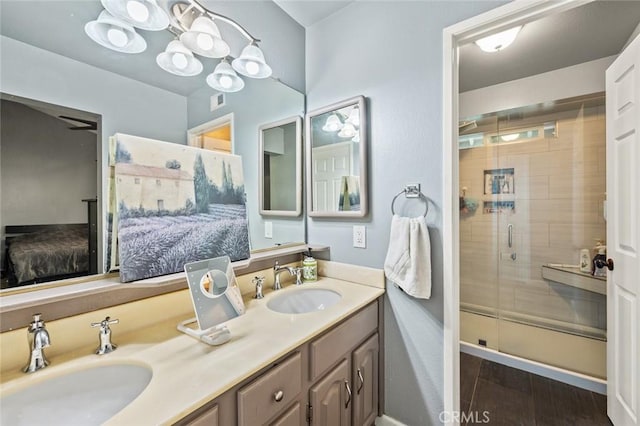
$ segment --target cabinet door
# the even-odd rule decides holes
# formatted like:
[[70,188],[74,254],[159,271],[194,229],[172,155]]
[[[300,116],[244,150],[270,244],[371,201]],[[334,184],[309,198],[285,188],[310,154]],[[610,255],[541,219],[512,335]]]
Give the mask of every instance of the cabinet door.
[[346,426],[350,425],[351,415],[351,385],[349,381],[349,364],[348,360],[344,359],[322,379],[310,388],[310,402],[312,413],[311,424],[315,426]]
[[378,334],[376,333],[353,352],[352,364],[353,402],[353,426],[369,426],[374,424],[378,409],[378,359],[379,353]]

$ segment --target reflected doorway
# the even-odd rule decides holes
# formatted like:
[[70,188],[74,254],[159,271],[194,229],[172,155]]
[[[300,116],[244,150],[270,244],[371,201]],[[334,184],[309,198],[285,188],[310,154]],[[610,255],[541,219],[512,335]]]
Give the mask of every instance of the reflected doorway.
[[231,113],[193,128],[188,131],[188,145],[191,146],[208,150],[222,152],[232,154],[234,145],[233,140],[233,113]]

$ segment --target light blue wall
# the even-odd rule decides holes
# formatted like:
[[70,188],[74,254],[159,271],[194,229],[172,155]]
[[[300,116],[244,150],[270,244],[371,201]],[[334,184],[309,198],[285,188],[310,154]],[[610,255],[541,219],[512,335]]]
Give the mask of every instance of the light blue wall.
[[[247,210],[250,226],[251,249],[272,247],[277,243],[299,242],[304,241],[304,217],[286,218],[269,216],[264,218],[259,214],[258,191],[258,172],[259,126],[291,117],[304,115],[304,95],[297,91],[273,79],[255,80],[246,78],[244,89],[238,92],[226,94],[225,105],[211,113],[209,107],[210,97],[217,92],[207,86],[195,92],[188,97],[188,119],[189,129],[198,126],[233,112],[234,116],[234,153],[242,156],[243,170],[245,182],[252,182],[253,184],[245,186],[247,201]],[[264,238],[264,220],[272,221],[273,225],[273,239]]]
[[[424,193],[433,201],[428,218],[432,247],[432,298],[427,301],[413,300],[388,283],[385,314],[385,413],[409,425],[439,424],[438,416],[443,409],[443,295],[441,220],[443,174],[442,165],[442,31],[445,27],[498,6],[503,3],[482,1],[387,1],[369,2],[362,1],[353,3],[307,29],[306,44],[306,82],[308,111],[357,95],[368,97],[370,139],[369,164],[370,214],[360,221],[309,219],[308,239],[311,243],[331,245],[331,260],[382,268],[388,245],[392,198],[408,183],[420,182]],[[355,223],[367,226],[367,249],[352,248],[352,227]],[[416,205],[413,213],[417,214],[421,207]]]
[[[2,61],[0,61],[0,90],[10,94],[82,110],[102,115],[102,136],[105,143],[110,135],[118,132],[179,143],[186,143],[187,104],[186,97],[160,89],[24,43],[12,39],[4,36],[0,36],[0,47],[2,51]],[[96,55],[100,53],[97,46]]]

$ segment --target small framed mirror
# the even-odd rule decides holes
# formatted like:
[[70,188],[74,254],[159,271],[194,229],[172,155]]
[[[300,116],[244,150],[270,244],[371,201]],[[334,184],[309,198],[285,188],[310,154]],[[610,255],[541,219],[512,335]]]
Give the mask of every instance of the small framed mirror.
[[364,217],[367,213],[368,204],[367,193],[367,137],[366,102],[362,95],[312,111],[307,114],[305,123],[306,133],[306,149],[307,191],[309,216],[322,217]]
[[272,123],[260,126],[259,131],[259,192],[260,214],[264,216],[283,216],[298,217],[302,211],[302,119],[298,115]]

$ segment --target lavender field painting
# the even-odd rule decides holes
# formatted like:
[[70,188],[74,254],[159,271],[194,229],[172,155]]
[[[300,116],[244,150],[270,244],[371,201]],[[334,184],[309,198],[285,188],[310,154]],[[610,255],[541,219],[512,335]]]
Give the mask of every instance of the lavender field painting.
[[184,265],[191,262],[226,255],[233,261],[248,258],[250,252],[241,161],[239,156],[124,135],[118,135],[115,158],[115,179],[116,185],[118,251],[121,281],[126,282],[183,271]]

